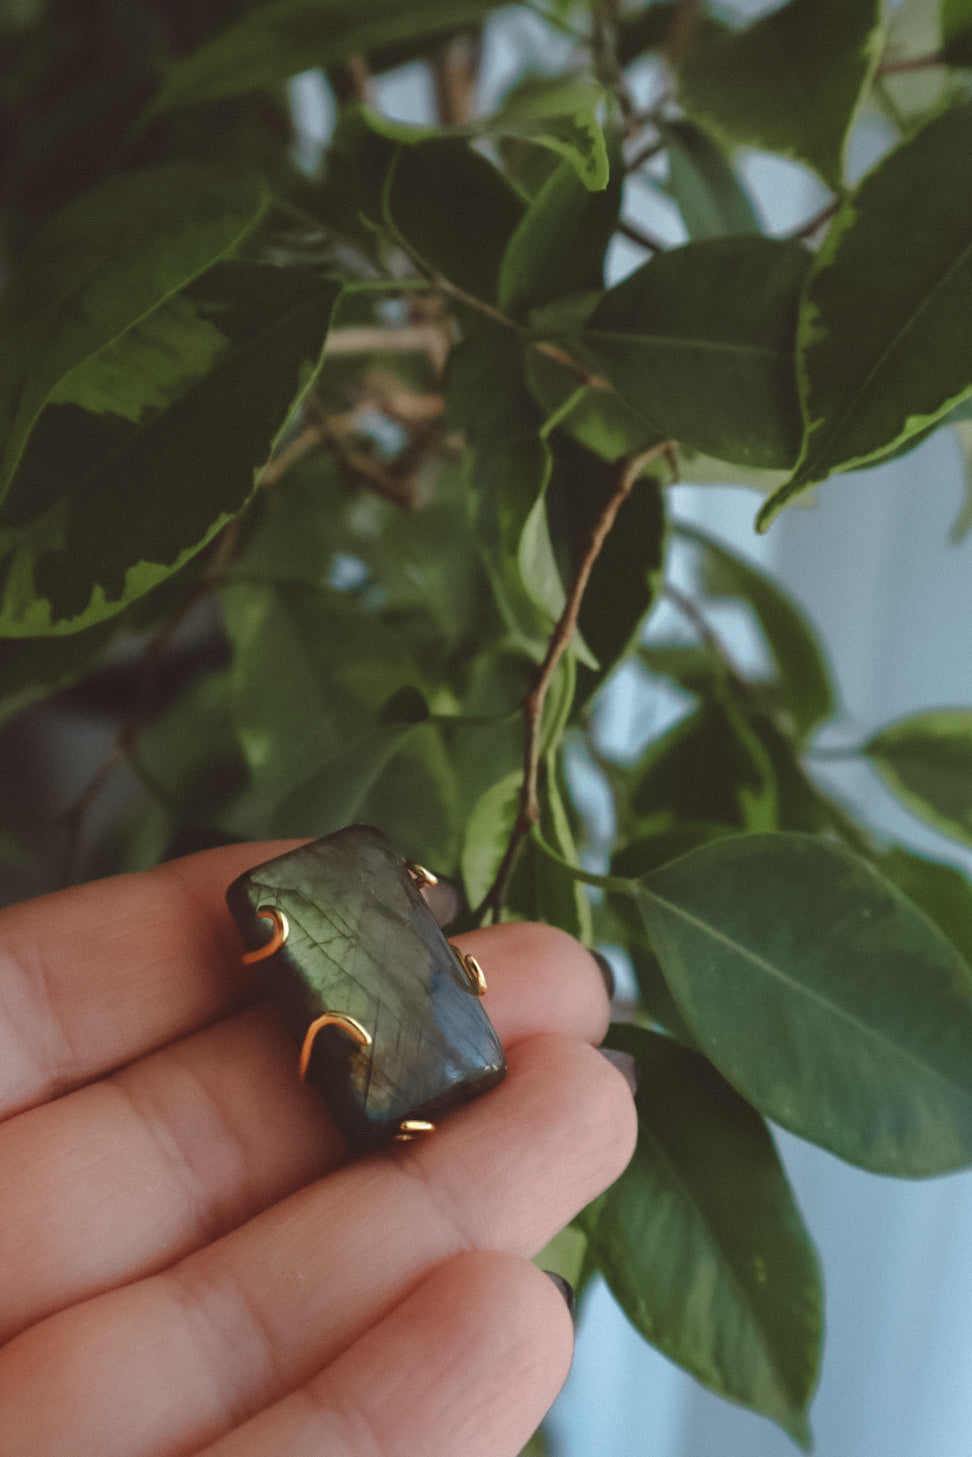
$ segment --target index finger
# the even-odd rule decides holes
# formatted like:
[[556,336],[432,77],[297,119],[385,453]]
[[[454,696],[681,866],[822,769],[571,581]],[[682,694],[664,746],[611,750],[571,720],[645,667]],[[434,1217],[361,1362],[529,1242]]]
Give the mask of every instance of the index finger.
[[249,867],[294,846],[290,842],[228,846],[174,861],[153,869],[62,891],[0,911],[0,1119],[57,1096],[208,1023],[240,1003],[246,986],[240,971],[240,939],[223,900],[228,882]]

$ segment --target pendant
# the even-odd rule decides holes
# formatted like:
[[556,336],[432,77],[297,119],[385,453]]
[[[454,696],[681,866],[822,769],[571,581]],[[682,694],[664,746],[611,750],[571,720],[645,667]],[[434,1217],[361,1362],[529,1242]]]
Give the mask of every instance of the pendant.
[[501,1045],[479,999],[486,986],[480,967],[446,940],[418,889],[435,878],[397,854],[380,830],[355,824],[260,865],[233,881],[226,898],[247,949],[244,962],[266,961],[269,986],[297,1043],[299,1073],[322,1094],[348,1144],[360,1151],[430,1132],[440,1116],[501,1082],[507,1069]]

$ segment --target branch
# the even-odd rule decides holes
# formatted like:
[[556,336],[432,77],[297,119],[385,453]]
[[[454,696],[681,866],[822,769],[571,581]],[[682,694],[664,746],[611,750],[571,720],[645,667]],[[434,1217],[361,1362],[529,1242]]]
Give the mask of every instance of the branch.
[[665,251],[666,244],[655,236],[648,233],[638,226],[623,218],[618,221],[618,231],[624,236],[650,252]]
[[525,700],[522,709],[524,722],[523,773],[517,817],[506,849],[492,886],[474,914],[478,921],[489,911],[498,920],[523,842],[540,819],[538,785],[541,760],[542,720],[546,697],[557,669],[577,626],[580,610],[591,572],[622,505],[647,465],[661,457],[671,460],[675,444],[666,439],[623,461],[617,487],[594,526],[563,610],[549,641],[536,684]]
[[798,228],[784,235],[784,239],[796,241],[811,238],[815,232],[832,218],[839,210],[845,199],[845,195],[838,195],[829,202],[812,217]]
[[906,58],[887,57],[880,62],[876,74],[877,79],[882,79],[891,75],[902,74],[917,70],[929,68],[946,64],[943,52],[937,51],[928,54]]

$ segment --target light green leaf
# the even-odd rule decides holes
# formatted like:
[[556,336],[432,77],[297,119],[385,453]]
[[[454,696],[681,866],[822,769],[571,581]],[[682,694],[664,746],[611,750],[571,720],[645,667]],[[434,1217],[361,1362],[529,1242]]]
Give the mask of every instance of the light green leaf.
[[497,0],[418,0],[403,6],[399,0],[277,0],[246,12],[232,25],[211,35],[194,51],[172,65],[147,115],[151,117],[173,109],[279,86],[296,73],[341,62],[370,49],[414,38],[452,32],[481,19],[497,6]]
[[912,716],[890,725],[869,739],[863,749],[893,792],[920,818],[953,838],[972,845],[972,709],[945,709]]
[[680,68],[678,96],[689,116],[705,123],[733,146],[749,145],[791,156],[814,168],[831,188],[840,187],[846,143],[864,92],[877,65],[881,38],[881,6],[878,0],[791,0],[742,32],[702,19]]
[[617,1183],[581,1216],[596,1263],[629,1319],[646,1338],[712,1389],[776,1420],[804,1447],[810,1446],[806,1410],[816,1382],[822,1337],[822,1287],[817,1259],[765,1123],[702,1057],[657,1034],[632,1026],[614,1026],[607,1043],[636,1057],[639,1136],[635,1157]]
[[530,142],[555,152],[569,163],[586,188],[597,191],[606,188],[610,171],[606,141],[596,113],[607,102],[604,88],[591,78],[530,78],[516,87],[494,114],[454,126],[424,126],[402,123],[371,112],[368,123],[383,136],[408,144],[433,139],[508,139]]
[[934,923],[863,861],[834,845],[806,835],[776,834],[731,838],[700,848],[645,878],[639,890],[642,913],[669,985],[697,1043],[732,1085],[768,1118],[863,1168],[901,1176],[931,1175],[962,1167],[972,1159],[972,971]]
[[[317,368],[340,285],[311,271],[231,262],[212,269],[183,294],[201,324],[218,330],[223,341],[209,371],[198,378],[187,365],[184,392],[160,408],[146,408],[135,421],[117,413],[96,414],[69,403],[49,405],[41,417],[0,515],[0,580],[3,592],[0,631],[11,637],[73,632],[107,618],[178,570],[245,504],[264,463]],[[132,371],[147,361],[141,335],[132,335]],[[151,381],[128,390],[122,405],[148,400]],[[82,383],[90,398],[96,382],[96,366],[85,364]],[[111,346],[116,355],[98,387],[118,368],[127,339]],[[169,372],[157,397],[166,401],[173,381]]]
[[501,309],[514,313],[548,304],[553,299],[587,290],[600,290],[603,285],[603,266],[606,249],[617,224],[621,195],[621,170],[615,169],[613,185],[593,194],[584,187],[571,163],[562,162],[539,190],[510,239],[501,267],[498,298]]
[[965,480],[965,498],[961,509],[950,531],[950,539],[954,542],[962,542],[972,529],[972,421],[963,421],[956,424],[955,428],[961,449]]
[[778,466],[794,461],[800,429],[793,353],[799,298],[811,259],[800,245],[755,237],[702,240],[658,255],[606,294],[592,315],[581,339],[621,397],[660,433],[713,456],[745,465]]
[[689,119],[658,123],[660,134],[668,148],[669,170],[667,190],[677,203],[690,237],[696,239],[762,232],[761,224],[750,197],[719,145]]
[[755,615],[774,660],[775,671],[785,706],[803,737],[832,715],[835,708],[833,689],[822,649],[811,627],[796,604],[778,584],[744,560],[694,528],[680,525],[676,529],[677,536],[695,543],[700,552],[700,579],[703,592],[712,597],[730,596],[746,602]]
[[833,474],[877,460],[936,423],[972,393],[972,337],[963,325],[972,307],[972,192],[954,185],[955,169],[964,167],[972,146],[972,103],[967,102],[938,117],[876,165],[838,214],[812,268],[800,316],[798,338],[800,391],[805,427],[801,453],[792,477],[777,490],[760,512],[759,523],[764,528],[793,495]]
[[[7,285],[0,308],[0,351],[6,363],[0,379],[0,500],[5,496],[40,412],[69,374],[103,350],[109,350],[140,324],[144,329],[154,312],[240,243],[262,218],[270,198],[259,176],[181,162],[115,175],[55,216],[32,242],[29,265]],[[85,403],[83,388],[62,397]]]
[[473,908],[481,905],[493,884],[510,840],[518,812],[523,775],[519,769],[508,774],[484,792],[470,814],[464,834],[461,856],[461,874],[468,902]]

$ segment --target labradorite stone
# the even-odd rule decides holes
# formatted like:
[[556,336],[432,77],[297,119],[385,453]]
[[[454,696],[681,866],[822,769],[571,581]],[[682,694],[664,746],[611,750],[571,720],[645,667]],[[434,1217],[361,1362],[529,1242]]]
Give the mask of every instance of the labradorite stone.
[[287,942],[260,967],[272,992],[281,1006],[299,1049],[309,1025],[325,1012],[349,1015],[371,1034],[371,1046],[361,1046],[336,1026],[322,1028],[315,1040],[305,1079],[320,1091],[348,1142],[357,1149],[373,1148],[395,1135],[403,1119],[437,1120],[449,1110],[497,1084],[507,1071],[502,1049],[482,1005],[399,856],[378,829],[354,825],[256,867],[231,884],[226,898],[249,951],[267,942],[273,927],[256,913],[263,906],[284,911],[290,924]]

